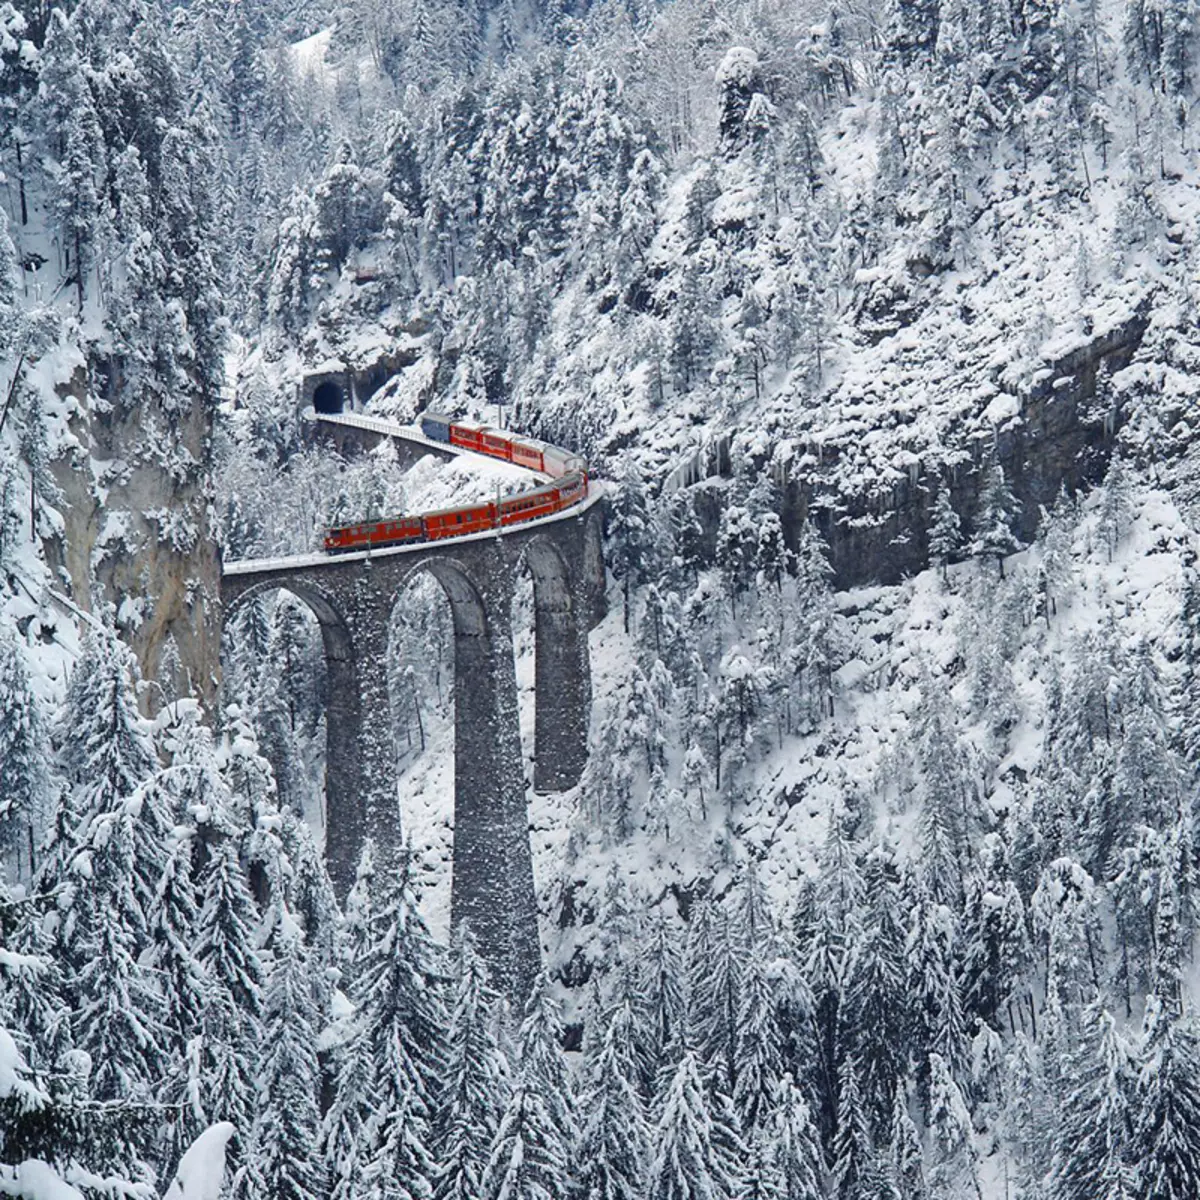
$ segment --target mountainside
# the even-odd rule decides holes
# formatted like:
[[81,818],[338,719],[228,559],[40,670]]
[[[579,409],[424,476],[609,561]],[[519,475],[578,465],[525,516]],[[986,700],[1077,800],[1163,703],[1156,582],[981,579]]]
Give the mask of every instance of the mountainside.
[[[189,1143],[199,1190],[302,1200],[579,1200],[1190,1199],[1200,1194],[1200,971],[1194,957],[1200,859],[1200,459],[1196,448],[1200,178],[1196,165],[1200,36],[1191,0],[892,0],[876,9],[736,0],[576,5],[375,0],[12,3],[0,9],[0,828],[7,878],[0,935],[0,1178],[28,1200],[164,1191]],[[608,613],[592,633],[590,762],[578,787],[544,796],[533,790],[536,596],[528,577],[510,612],[545,971],[530,997],[498,995],[467,931],[450,929],[455,670],[450,598],[428,573],[406,587],[390,619],[389,700],[405,849],[368,845],[351,895],[337,898],[321,862],[331,671],[316,614],[289,593],[257,594],[220,631],[220,560],[320,552],[325,527],[491,499],[519,485],[519,472],[470,456],[447,463],[320,436],[310,408],[412,420],[429,408],[577,449],[607,483]]]

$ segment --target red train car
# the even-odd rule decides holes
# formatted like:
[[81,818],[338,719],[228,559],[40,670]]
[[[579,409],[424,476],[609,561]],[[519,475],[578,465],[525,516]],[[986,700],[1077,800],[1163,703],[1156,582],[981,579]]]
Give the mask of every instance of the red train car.
[[482,505],[457,509],[441,510],[426,514],[420,518],[426,541],[461,536],[494,528],[499,524],[495,502],[490,502]]
[[513,458],[513,439],[511,434],[490,428],[484,428],[480,434],[480,448],[482,452],[496,458],[511,462]]
[[511,461],[515,464],[537,472],[544,472],[544,452],[547,444],[536,439],[513,437],[512,442],[512,456]]
[[423,540],[424,534],[421,517],[398,517],[368,524],[328,529],[324,541],[324,547],[327,552],[343,552],[358,549],[365,549],[378,545],[388,545]]
[[482,451],[482,436],[486,426],[476,423],[463,423],[457,422],[450,425],[450,444],[481,453]]

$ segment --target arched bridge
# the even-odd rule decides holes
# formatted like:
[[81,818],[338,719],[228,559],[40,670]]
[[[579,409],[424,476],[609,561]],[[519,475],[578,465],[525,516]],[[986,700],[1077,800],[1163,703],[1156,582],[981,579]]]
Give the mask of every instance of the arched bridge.
[[532,575],[535,617],[534,790],[553,791],[576,785],[585,766],[591,693],[587,634],[603,613],[604,591],[599,495],[594,492],[585,502],[565,512],[499,531],[364,552],[227,563],[222,576],[225,620],[246,598],[282,588],[306,603],[319,622],[328,667],[326,857],[335,886],[343,897],[352,883],[364,838],[370,834],[384,850],[398,844],[400,828],[395,751],[389,717],[387,657],[391,611],[409,583],[425,572],[440,583],[452,608],[455,661],[455,770],[452,923],[467,920],[500,986],[522,998],[540,964],[511,624],[513,594],[523,570]]

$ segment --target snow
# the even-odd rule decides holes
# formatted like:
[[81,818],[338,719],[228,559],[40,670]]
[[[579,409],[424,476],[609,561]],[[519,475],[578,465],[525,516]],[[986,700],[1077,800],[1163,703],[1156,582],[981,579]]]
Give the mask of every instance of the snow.
[[220,1200],[226,1171],[226,1154],[229,1141],[237,1132],[230,1122],[221,1122],[213,1125],[199,1135],[182,1157],[175,1177],[164,1196],[164,1200]]
[[83,1194],[65,1181],[48,1163],[32,1158],[14,1166],[0,1165],[0,1192],[24,1200],[84,1200]]

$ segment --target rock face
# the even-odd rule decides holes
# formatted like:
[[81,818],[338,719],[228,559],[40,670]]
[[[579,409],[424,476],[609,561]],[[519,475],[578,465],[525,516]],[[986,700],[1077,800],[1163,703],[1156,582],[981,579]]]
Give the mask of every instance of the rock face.
[[[1071,495],[1102,480],[1125,414],[1097,387],[1101,379],[1130,365],[1149,324],[1146,310],[1140,310],[1120,325],[1046,366],[1025,398],[1013,398],[1014,415],[995,428],[961,439],[970,447],[971,465],[959,467],[950,480],[951,503],[961,519],[967,539],[972,534],[983,477],[994,449],[1021,508],[1016,534],[1025,542],[1034,539],[1042,506],[1051,507],[1063,487]],[[836,464],[836,454],[830,454],[821,468],[791,477],[783,488],[783,524],[790,545],[795,548],[804,521],[811,517],[828,543],[835,588],[844,589],[871,584],[891,585],[929,566],[928,536],[939,475],[918,464],[909,480],[896,486],[886,499],[832,493],[824,478]],[[694,507],[704,533],[711,558],[726,497],[712,478],[732,473],[727,440],[697,458],[681,483],[692,488]]]
[[[1146,313],[1139,312],[1109,332],[1048,365],[1012,417],[991,433],[977,435],[971,440],[972,466],[958,471],[950,481],[951,502],[969,536],[973,528],[985,469],[994,448],[1013,493],[1021,505],[1017,533],[1023,541],[1032,541],[1037,531],[1041,506],[1051,507],[1063,487],[1071,494],[1100,482],[1106,470],[1123,414],[1098,392],[1097,383],[1103,370],[1111,374],[1127,366],[1138,349],[1148,324]],[[929,564],[928,537],[937,482],[920,469],[909,483],[896,488],[890,510],[880,513],[856,507],[854,497],[842,498],[841,512],[814,507],[814,518],[828,541],[837,586],[845,588],[869,583],[892,584],[924,569]],[[805,480],[788,487],[785,524],[794,538],[808,510],[813,488]]]
[[78,444],[52,464],[53,475],[62,494],[63,536],[45,543],[47,559],[76,603],[93,613],[106,603],[114,606],[118,628],[137,654],[144,678],[156,681],[143,695],[143,707],[153,712],[167,699],[190,692],[211,708],[219,679],[220,633],[219,597],[220,563],[213,530],[210,480],[211,410],[200,399],[183,408],[147,401],[134,413],[122,412],[108,396],[115,387],[110,375],[93,365],[92,371],[78,370],[62,395],[76,404],[70,428]]

